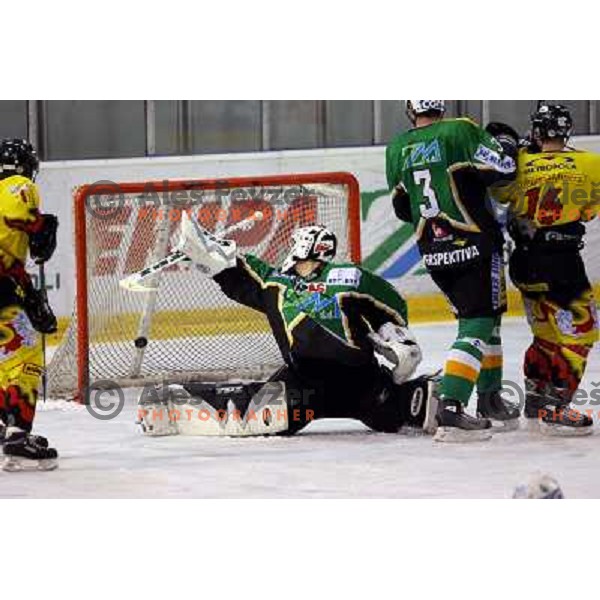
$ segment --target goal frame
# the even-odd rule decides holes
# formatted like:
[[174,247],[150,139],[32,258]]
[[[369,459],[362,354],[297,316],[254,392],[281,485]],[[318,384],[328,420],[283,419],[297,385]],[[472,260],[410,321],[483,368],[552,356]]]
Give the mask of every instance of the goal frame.
[[148,192],[158,193],[197,190],[203,190],[286,185],[331,184],[346,185],[348,190],[348,209],[347,213],[348,225],[348,241],[351,260],[356,263],[361,263],[360,204],[360,190],[358,181],[352,173],[340,171],[332,172],[291,174],[205,179],[176,179],[154,180],[120,183],[107,181],[79,186],[75,189],[73,206],[74,214],[76,297],[77,323],[76,339],[77,365],[77,388],[75,400],[85,405],[89,400],[90,383],[89,372],[89,326],[87,273],[88,269],[86,212],[88,208],[87,200],[91,195],[132,194]]

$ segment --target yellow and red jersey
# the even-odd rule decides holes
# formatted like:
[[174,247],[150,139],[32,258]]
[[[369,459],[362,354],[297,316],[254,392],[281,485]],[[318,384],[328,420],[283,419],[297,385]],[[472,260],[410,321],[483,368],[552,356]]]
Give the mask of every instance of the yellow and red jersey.
[[29,235],[37,230],[42,222],[39,211],[40,198],[37,185],[27,178],[19,175],[15,175],[0,181],[0,272],[12,268],[16,262],[24,264],[27,258],[29,246]]
[[497,191],[495,197],[502,202],[509,202],[513,214],[521,220],[525,220],[535,228],[544,228],[571,223],[591,221],[600,211],[600,155],[594,153],[569,149],[564,151],[531,153],[524,149],[519,152],[517,174],[515,182]]

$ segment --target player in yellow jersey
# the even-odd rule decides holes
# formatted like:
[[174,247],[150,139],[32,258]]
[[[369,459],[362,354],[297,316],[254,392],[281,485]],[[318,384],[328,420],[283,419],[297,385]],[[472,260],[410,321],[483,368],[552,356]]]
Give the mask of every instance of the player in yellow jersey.
[[34,182],[39,165],[35,150],[27,141],[14,139],[0,141],[0,443],[3,447],[3,469],[8,471],[32,468],[47,470],[57,467],[57,453],[44,437],[31,434],[43,365],[42,347],[39,334],[56,332],[56,320],[49,306],[45,290],[36,290],[25,268],[28,255],[39,264],[46,262],[55,251],[58,220],[54,215],[40,213],[38,188]]
[[525,356],[524,371],[526,386],[525,416],[545,433],[564,435],[583,435],[592,433],[592,418],[572,408],[571,402],[584,374],[589,353],[598,338],[598,319],[595,300],[581,255],[586,223],[596,216],[600,207],[600,155],[576,150],[566,145],[574,127],[568,108],[561,105],[542,104],[532,116],[530,146],[520,150],[518,158],[518,177],[513,185],[499,192],[499,200],[510,201],[509,232],[516,245],[510,261],[510,277],[521,292],[534,339]]

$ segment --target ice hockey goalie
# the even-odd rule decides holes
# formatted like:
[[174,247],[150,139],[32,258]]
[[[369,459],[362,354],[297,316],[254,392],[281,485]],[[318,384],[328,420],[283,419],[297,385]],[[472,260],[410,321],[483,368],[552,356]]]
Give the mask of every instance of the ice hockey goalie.
[[173,434],[243,436],[297,433],[315,419],[332,418],[354,418],[378,432],[398,432],[403,425],[428,430],[434,427],[436,410],[435,380],[427,376],[411,378],[421,360],[421,350],[408,327],[406,303],[389,283],[360,266],[335,263],[337,240],[333,232],[321,225],[304,227],[294,232],[289,253],[281,265],[270,265],[255,256],[238,254],[233,241],[218,239],[189,219],[183,228],[186,236],[184,251],[207,276],[211,276],[230,299],[265,314],[285,364],[265,382],[197,383],[167,386],[142,394],[139,407],[139,422],[147,435],[168,435]]

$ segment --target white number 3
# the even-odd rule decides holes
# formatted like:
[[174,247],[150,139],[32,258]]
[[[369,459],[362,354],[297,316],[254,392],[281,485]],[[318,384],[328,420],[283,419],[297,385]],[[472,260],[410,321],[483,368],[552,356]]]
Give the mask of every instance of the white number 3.
[[431,186],[431,174],[429,170],[420,170],[413,173],[414,180],[417,185],[423,185],[423,202],[420,206],[420,212],[424,219],[428,219],[436,217],[440,212],[438,201],[435,192]]

